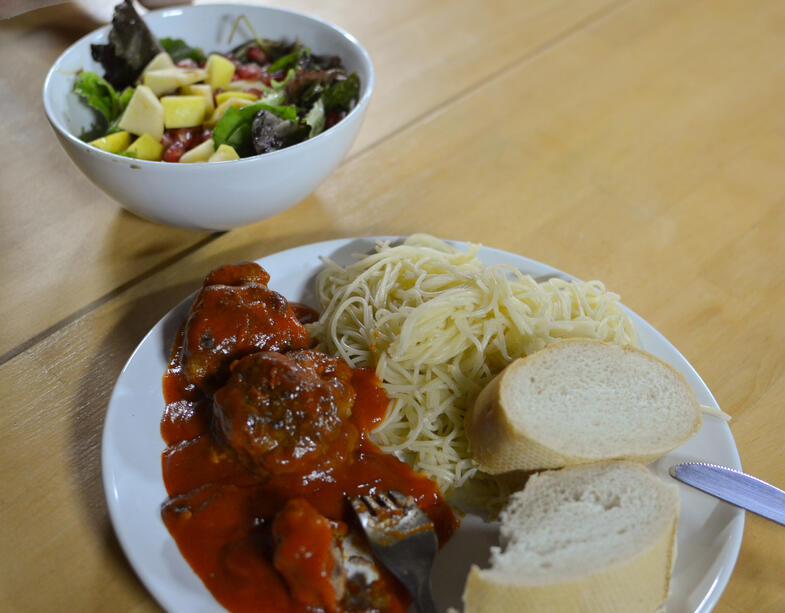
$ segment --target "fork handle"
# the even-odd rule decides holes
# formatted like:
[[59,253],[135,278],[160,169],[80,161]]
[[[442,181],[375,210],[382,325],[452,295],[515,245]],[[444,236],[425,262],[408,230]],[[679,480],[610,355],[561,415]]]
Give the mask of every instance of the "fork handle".
[[432,592],[430,579],[426,578],[418,587],[417,593],[412,595],[414,598],[414,603],[417,613],[437,613],[437,609],[435,603]]

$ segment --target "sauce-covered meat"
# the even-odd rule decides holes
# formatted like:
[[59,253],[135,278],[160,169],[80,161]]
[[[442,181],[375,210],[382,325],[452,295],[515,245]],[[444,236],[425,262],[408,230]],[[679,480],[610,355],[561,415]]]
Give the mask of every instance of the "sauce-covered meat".
[[195,299],[186,321],[183,346],[182,367],[189,382],[209,393],[221,386],[228,376],[231,363],[242,356],[259,351],[281,352],[308,348],[309,340],[307,332],[284,297],[265,286],[270,276],[259,265],[251,263],[220,267],[209,274]]
[[[160,429],[168,446],[162,456],[163,479],[170,498],[162,505],[162,518],[185,559],[215,597],[230,613],[346,613],[355,611],[406,612],[409,600],[405,590],[385,569],[377,565],[361,532],[351,523],[345,496],[395,489],[412,496],[432,520],[442,544],[450,537],[458,524],[435,484],[395,457],[381,452],[367,435],[384,416],[388,400],[372,370],[352,369],[342,360],[306,348],[311,342],[284,299],[258,300],[259,295],[269,295],[266,273],[254,264],[219,268],[210,274],[173,346],[171,360],[163,381],[166,406]],[[193,348],[203,334],[218,341],[229,339],[223,351]],[[254,344],[257,337],[285,339],[280,345]],[[296,309],[302,317],[312,317],[308,309]]]
[[303,472],[314,468],[338,438],[354,404],[355,393],[350,383],[352,375],[351,370],[343,360],[310,350],[289,353],[259,352],[244,357],[232,363],[229,381],[215,393],[213,409],[214,423],[227,442],[251,467],[272,473]]
[[348,530],[345,524],[328,520],[303,498],[296,498],[289,501],[277,515],[272,526],[275,548],[273,563],[276,569],[283,577],[296,601],[306,606],[334,613],[338,611],[338,604],[344,596],[346,579],[340,542]]
[[270,279],[269,273],[261,266],[253,262],[244,262],[236,264],[230,264],[222,266],[211,271],[205,278],[203,282],[202,286],[221,285],[240,286],[252,284],[262,285],[266,286]]

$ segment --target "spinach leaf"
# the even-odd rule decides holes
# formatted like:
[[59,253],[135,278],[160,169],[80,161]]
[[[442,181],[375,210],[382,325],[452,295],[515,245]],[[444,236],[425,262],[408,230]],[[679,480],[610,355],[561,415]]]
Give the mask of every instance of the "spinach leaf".
[[322,97],[326,111],[336,108],[344,110],[349,110],[351,104],[359,98],[360,82],[358,75],[353,72],[347,79],[334,82],[324,93]]
[[273,72],[280,70],[294,68],[302,57],[306,57],[310,55],[310,49],[307,47],[301,46],[294,51],[277,59],[271,63],[267,70],[269,72]]
[[295,78],[296,72],[293,68],[290,68],[287,73],[283,80],[279,81],[275,79],[271,79],[270,86],[275,90],[280,90],[286,86],[290,82]]
[[206,57],[201,48],[189,46],[183,39],[166,37],[159,40],[163,48],[170,56],[175,63],[185,59],[191,59],[198,64],[205,61]]
[[230,107],[216,124],[213,133],[213,140],[216,148],[221,144],[227,144],[233,147],[241,157],[254,154],[253,144],[251,136],[251,130],[254,117],[263,110],[283,119],[291,121],[297,121],[297,112],[295,106],[273,106],[261,102],[240,108]]
[[270,112],[282,119],[292,121],[298,120],[297,107],[293,105],[272,105],[261,103],[261,108]]
[[226,144],[232,146],[241,157],[246,156],[251,144],[251,124],[258,109],[253,108],[257,105],[252,105],[241,108],[230,107],[224,114],[216,124],[213,133],[213,140],[216,148],[222,144]]
[[240,108],[229,107],[213,129],[213,141],[217,150],[219,145],[231,145],[239,156],[243,157],[254,154],[253,145],[251,138],[251,125],[256,114],[260,111],[267,111],[283,119],[293,121],[297,121],[297,108],[291,105],[287,106],[275,106],[261,102]]

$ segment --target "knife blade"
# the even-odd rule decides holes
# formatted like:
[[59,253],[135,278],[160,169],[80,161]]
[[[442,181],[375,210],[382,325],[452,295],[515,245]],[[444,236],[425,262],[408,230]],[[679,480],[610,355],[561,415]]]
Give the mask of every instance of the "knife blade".
[[785,491],[747,474],[727,467],[707,463],[689,462],[674,465],[668,470],[672,477],[689,485],[723,500],[785,526]]

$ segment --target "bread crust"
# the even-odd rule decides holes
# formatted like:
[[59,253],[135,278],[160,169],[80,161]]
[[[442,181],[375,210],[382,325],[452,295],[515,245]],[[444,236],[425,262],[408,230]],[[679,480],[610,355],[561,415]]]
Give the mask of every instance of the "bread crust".
[[[511,611],[547,611],[551,613],[654,613],[667,598],[676,551],[676,530],[679,514],[679,501],[676,487],[662,482],[640,465],[634,464],[643,478],[634,480],[634,486],[645,488],[662,503],[662,524],[651,540],[642,541],[632,555],[616,559],[610,553],[604,563],[586,563],[580,571],[556,569],[546,575],[529,572],[524,564],[514,573],[493,568],[483,569],[473,565],[468,576],[463,596],[465,613],[505,613]],[[550,476],[549,488],[564,474],[589,474],[595,466],[601,470],[630,467],[628,462],[604,462],[593,465],[543,473]],[[507,522],[506,529],[513,530],[515,518],[508,517],[502,521]],[[533,512],[529,506],[517,513]],[[590,477],[587,481],[587,489],[591,488]]]
[[[587,339],[569,339],[554,343],[538,352],[514,361],[485,387],[465,416],[465,428],[471,452],[482,471],[495,474],[517,470],[532,471],[556,468],[605,460],[629,460],[647,464],[682,444],[699,430],[701,423],[700,407],[694,393],[680,372],[655,356],[631,347],[619,347],[605,342]],[[536,369],[548,352],[580,350],[585,347],[615,352],[613,359],[619,359],[619,368],[625,368],[625,355],[645,356],[653,368],[664,367],[663,372],[671,374],[666,382],[663,376],[663,385],[679,385],[684,389],[678,390],[690,398],[691,411],[683,410],[685,420],[691,420],[689,424],[685,423],[679,436],[667,438],[654,448],[650,445],[635,445],[628,449],[620,448],[602,455],[578,453],[568,445],[556,446],[543,440],[537,433],[528,430],[523,419],[516,419],[516,407],[510,399],[517,379]],[[641,441],[650,436],[651,432],[641,432]],[[582,407],[574,407],[578,413]],[[573,376],[571,372],[564,376]]]
[[479,568],[475,564],[471,567],[464,593],[464,613],[508,613],[512,611],[546,611],[550,613],[653,613],[667,599],[675,544],[676,519],[671,529],[660,537],[653,547],[625,563],[614,566],[572,581],[546,584],[517,584],[500,581],[493,573]]

